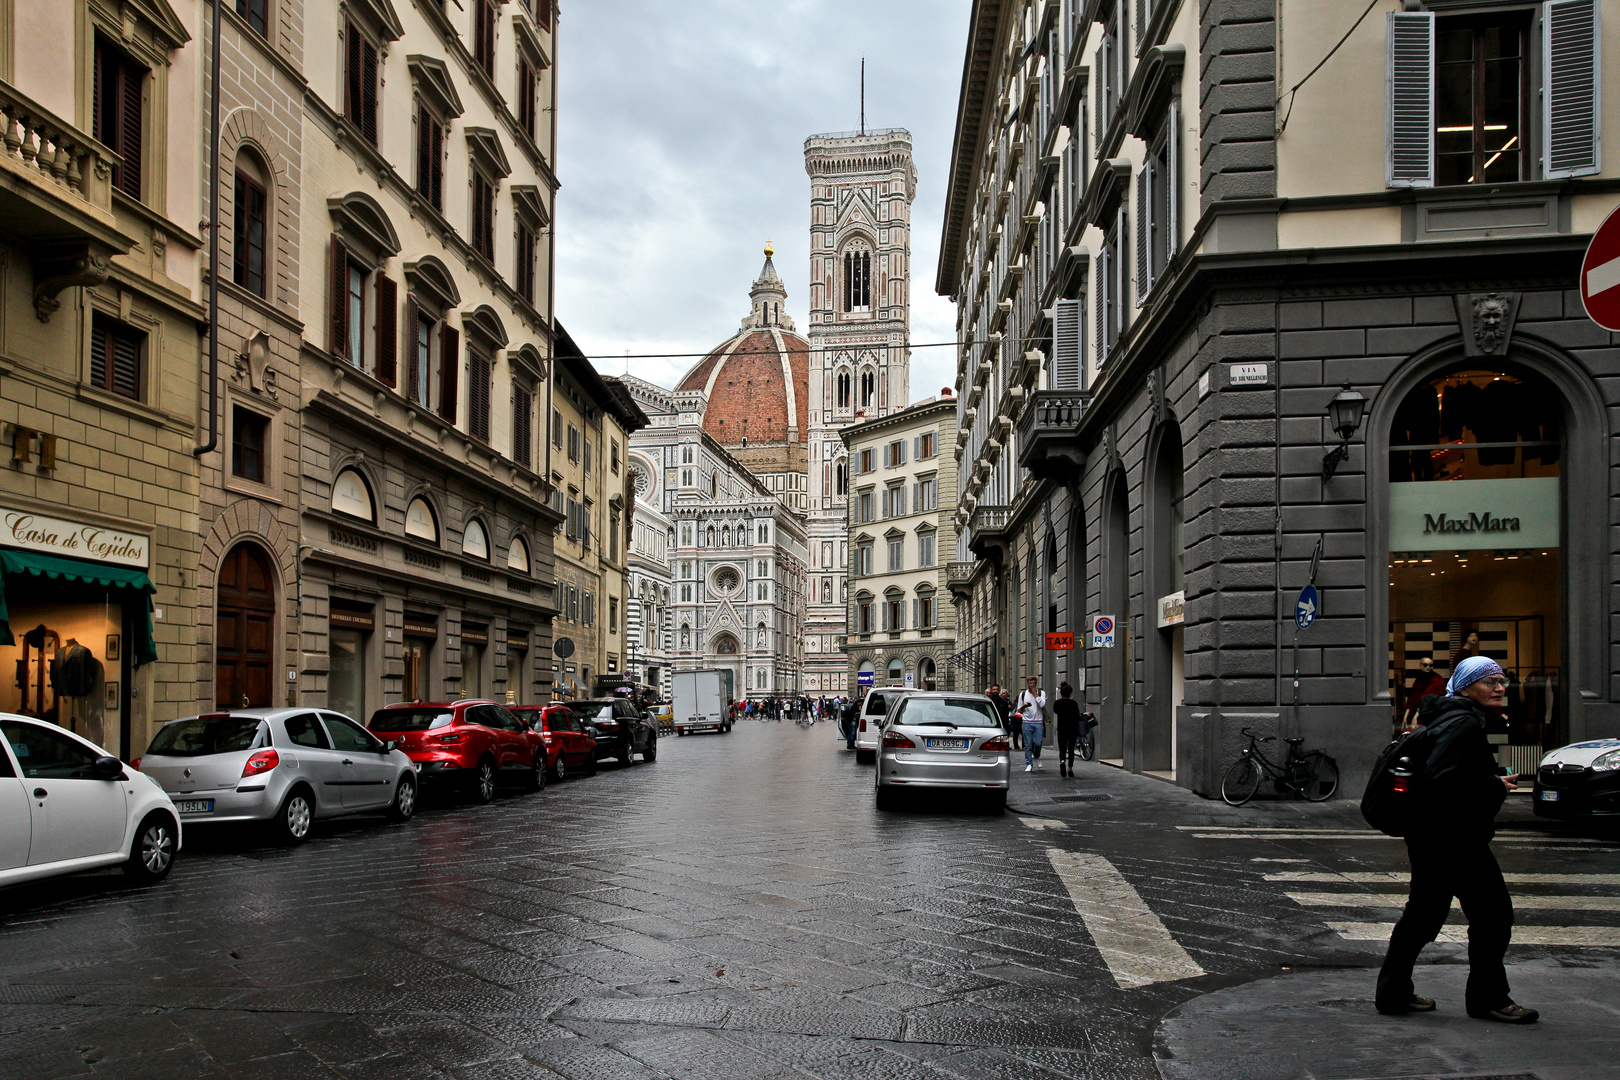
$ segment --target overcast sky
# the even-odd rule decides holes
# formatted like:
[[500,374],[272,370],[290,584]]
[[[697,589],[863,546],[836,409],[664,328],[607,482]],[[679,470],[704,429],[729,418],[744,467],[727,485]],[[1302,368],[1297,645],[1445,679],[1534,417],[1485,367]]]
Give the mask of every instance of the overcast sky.
[[[563,5],[558,37],[559,117],[556,315],[576,341],[607,375],[626,371],[623,353],[703,353],[731,336],[749,310],[748,289],[762,266],[765,239],[775,240],[775,265],[788,290],[788,310],[802,335],[807,329],[809,185],[802,154],[806,136],[858,127],[860,59],[866,56],[866,126],[909,129],[919,181],[913,212],[912,341],[951,341],[955,307],[934,293],[944,194],[971,0],[698,0],[586,0]],[[954,350],[936,347],[913,352],[911,397],[923,399],[954,383]],[[690,359],[631,359],[629,372],[670,387],[694,361]]]

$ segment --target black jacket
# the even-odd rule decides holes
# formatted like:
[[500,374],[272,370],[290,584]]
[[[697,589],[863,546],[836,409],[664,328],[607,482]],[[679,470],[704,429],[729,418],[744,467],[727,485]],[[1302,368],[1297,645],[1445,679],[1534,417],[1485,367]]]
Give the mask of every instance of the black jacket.
[[998,694],[989,695],[1000,719],[1001,726],[1005,729],[1009,728],[1010,704],[1007,699]]
[[1494,834],[1494,819],[1506,799],[1506,789],[1486,732],[1491,715],[1483,706],[1467,698],[1430,695],[1419,705],[1418,722],[1423,727],[1436,729],[1435,739],[1422,775],[1422,825],[1408,834],[1412,837],[1445,841],[1488,841]]

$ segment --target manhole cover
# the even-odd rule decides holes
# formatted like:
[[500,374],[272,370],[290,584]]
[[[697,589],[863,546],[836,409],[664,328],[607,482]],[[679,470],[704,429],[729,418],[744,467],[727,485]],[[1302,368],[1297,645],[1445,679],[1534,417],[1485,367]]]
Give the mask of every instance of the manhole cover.
[[1089,794],[1087,795],[1076,795],[1052,796],[1049,801],[1056,802],[1090,802],[1111,800],[1112,796],[1108,794]]

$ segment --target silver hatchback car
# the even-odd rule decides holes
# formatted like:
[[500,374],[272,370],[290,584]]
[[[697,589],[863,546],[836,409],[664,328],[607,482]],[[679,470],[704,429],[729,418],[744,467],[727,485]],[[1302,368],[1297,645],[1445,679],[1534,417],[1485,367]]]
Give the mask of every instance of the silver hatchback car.
[[414,812],[417,789],[416,767],[392,741],[384,743],[350,719],[334,712],[304,708],[249,708],[201,715],[170,722],[159,729],[145,754],[131,764],[158,782],[169,795],[185,824],[220,822],[269,822],[282,840],[297,844],[307,837],[315,819],[354,813],[384,811],[395,821],[408,820]]
[[896,702],[883,720],[876,772],[876,804],[879,809],[892,809],[898,796],[905,790],[950,789],[983,797],[994,812],[1004,812],[1010,778],[1010,742],[994,705],[987,696],[969,693],[913,692]]

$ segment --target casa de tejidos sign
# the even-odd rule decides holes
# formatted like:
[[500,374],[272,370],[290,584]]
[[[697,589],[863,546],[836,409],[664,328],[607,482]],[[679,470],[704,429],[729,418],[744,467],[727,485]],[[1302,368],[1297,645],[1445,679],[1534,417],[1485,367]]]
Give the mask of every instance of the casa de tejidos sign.
[[150,540],[148,536],[88,524],[71,522],[33,513],[0,508],[0,545],[99,562],[143,568],[149,565]]

